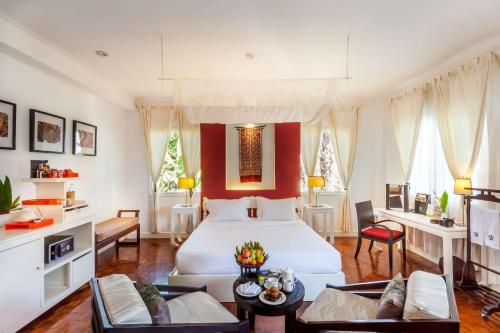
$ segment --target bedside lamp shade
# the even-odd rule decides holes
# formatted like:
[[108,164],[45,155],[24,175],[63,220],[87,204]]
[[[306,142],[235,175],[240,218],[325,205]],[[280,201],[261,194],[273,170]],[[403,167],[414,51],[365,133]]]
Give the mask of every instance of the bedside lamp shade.
[[310,188],[315,188],[316,195],[315,196],[315,203],[314,207],[320,207],[317,202],[318,200],[318,188],[321,188],[325,186],[325,178],[322,176],[308,176],[308,185],[306,185]]
[[470,178],[457,178],[456,180],[455,178],[454,189],[454,194],[461,195],[470,195],[472,194],[472,190],[468,190],[464,188],[470,188],[472,187],[472,183]]
[[325,186],[325,180],[323,176],[308,176],[308,187],[313,188],[321,188]]
[[195,186],[195,182],[194,178],[190,177],[179,177],[178,182],[178,188],[181,189],[193,189]]

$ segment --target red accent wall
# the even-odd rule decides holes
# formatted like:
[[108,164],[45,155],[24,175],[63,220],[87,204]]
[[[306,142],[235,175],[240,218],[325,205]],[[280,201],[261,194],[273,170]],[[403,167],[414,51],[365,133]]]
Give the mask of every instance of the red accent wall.
[[225,150],[226,144],[225,132],[225,124],[201,124],[200,128],[201,148],[201,193],[202,197],[232,199],[239,198],[245,196],[262,196],[275,199],[300,196],[300,123],[280,123],[275,125],[275,190],[226,190]]

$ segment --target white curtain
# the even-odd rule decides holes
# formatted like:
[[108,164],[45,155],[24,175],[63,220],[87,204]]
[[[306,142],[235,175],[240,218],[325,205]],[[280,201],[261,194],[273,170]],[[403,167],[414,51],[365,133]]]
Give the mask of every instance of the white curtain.
[[152,204],[150,226],[150,232],[157,233],[157,219],[158,215],[157,208],[157,187],[161,174],[163,164],[172,126],[175,122],[175,118],[178,112],[178,108],[170,106],[159,106],[139,105],[138,110],[140,114],[142,122],[144,135],[144,140],[146,155],[146,159],[150,181],[151,193],[153,197]]
[[[487,119],[488,165],[489,167],[487,176],[488,180],[487,184],[489,188],[500,189],[500,99],[500,51],[497,51],[492,54],[487,94]],[[500,250],[495,250],[488,247],[482,253],[481,262],[486,265],[499,271],[500,269]],[[493,273],[489,273],[484,276],[484,282],[488,284],[496,284],[499,291],[500,280],[500,276]],[[500,204],[490,205],[490,208],[500,210]]]
[[[321,131],[322,125],[320,121],[318,121],[311,123],[301,123],[301,154],[303,166],[307,176],[314,176],[316,171],[320,141],[321,135]],[[308,202],[312,202],[313,189],[309,187],[308,192]]]
[[191,123],[187,118],[185,113],[186,112],[182,111],[179,117],[179,123],[180,141],[182,154],[186,176],[196,178],[198,172],[200,167],[200,125]]
[[343,184],[345,192],[342,208],[342,213],[341,230],[348,232],[352,229],[351,222],[350,205],[349,190],[355,158],[357,139],[357,133],[360,108],[354,105],[353,107],[335,108],[331,108],[328,113],[328,125],[332,139],[334,152],[341,180]]
[[425,86],[412,89],[399,96],[389,99],[389,107],[400,160],[402,168],[404,180],[408,184],[411,175],[417,141],[419,134],[420,127],[425,97]]
[[189,120],[193,123],[222,123],[227,124],[250,123],[308,122],[317,120],[328,105],[338,102],[338,92],[336,80],[326,79],[318,79],[316,80],[174,80],[173,85],[173,104],[183,107]]
[[454,178],[465,177],[471,177],[479,151],[482,137],[485,114],[485,95],[491,55],[478,57],[475,62],[462,66],[457,70],[435,79],[432,85],[433,96],[440,135],[447,164]]

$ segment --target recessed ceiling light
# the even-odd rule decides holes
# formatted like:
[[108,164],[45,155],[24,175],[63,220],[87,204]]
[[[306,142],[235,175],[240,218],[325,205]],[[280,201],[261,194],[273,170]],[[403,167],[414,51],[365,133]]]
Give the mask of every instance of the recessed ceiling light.
[[108,55],[109,54],[105,51],[101,50],[97,50],[96,52],[95,50],[95,54],[101,57],[107,57]]
[[255,58],[255,54],[250,52],[246,53],[245,56],[246,58],[251,60]]

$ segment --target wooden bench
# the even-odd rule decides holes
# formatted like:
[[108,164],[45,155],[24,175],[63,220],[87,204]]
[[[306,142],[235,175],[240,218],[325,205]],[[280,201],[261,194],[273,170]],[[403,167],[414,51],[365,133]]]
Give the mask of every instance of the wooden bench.
[[[95,271],[97,274],[98,260],[98,250],[114,242],[115,242],[116,255],[118,256],[119,246],[137,246],[138,251],[140,247],[140,235],[139,210],[119,210],[117,217],[105,221],[95,225]],[[120,239],[135,231],[137,232],[137,236],[136,241],[126,241],[120,242]],[[122,213],[133,213],[134,216],[130,217],[124,217]]]

